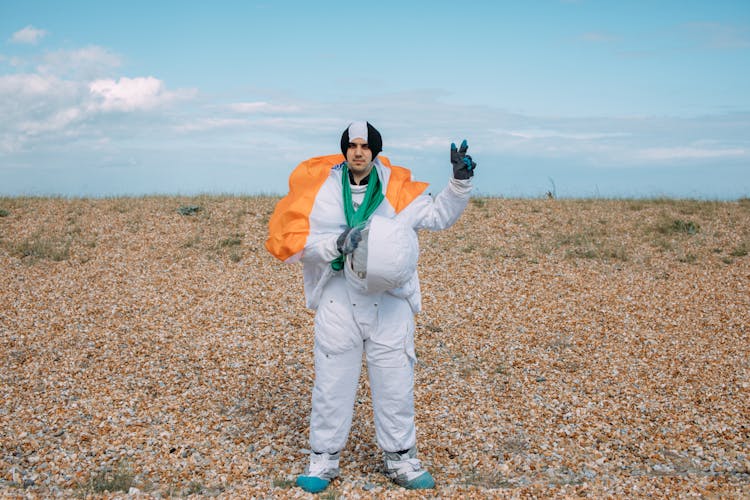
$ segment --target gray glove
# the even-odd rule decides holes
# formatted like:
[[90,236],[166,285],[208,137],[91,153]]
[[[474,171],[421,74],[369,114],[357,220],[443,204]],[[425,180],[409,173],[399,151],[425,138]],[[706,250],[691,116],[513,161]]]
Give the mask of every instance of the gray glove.
[[340,234],[337,240],[337,248],[340,253],[344,255],[350,254],[355,250],[362,239],[361,228],[359,227],[348,227],[345,231]]
[[464,180],[471,178],[474,174],[476,163],[472,160],[471,156],[466,154],[468,148],[467,141],[465,139],[457,150],[455,143],[451,143],[451,153],[450,157],[453,168],[453,175],[455,179]]

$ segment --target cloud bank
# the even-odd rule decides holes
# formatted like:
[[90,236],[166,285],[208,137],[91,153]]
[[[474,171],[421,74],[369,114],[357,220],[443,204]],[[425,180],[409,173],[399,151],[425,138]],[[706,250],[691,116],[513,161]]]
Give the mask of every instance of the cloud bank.
[[[57,50],[32,55],[26,59],[14,57],[0,74],[0,113],[4,118],[0,123],[0,157],[14,155],[15,160],[24,156],[32,164],[34,153],[53,151],[63,148],[69,151],[73,140],[83,149],[87,143],[99,146],[104,143],[116,144],[117,135],[134,137],[166,120],[161,114],[175,104],[193,99],[196,95],[195,89],[169,89],[164,81],[152,76],[109,76],[118,72],[122,58],[104,47],[89,46],[67,50]],[[20,40],[38,40],[45,31],[25,28],[14,36]],[[149,128],[138,123],[148,116]]]
[[[528,165],[545,164],[550,168],[631,169],[689,168],[716,163],[747,166],[750,161],[750,112],[684,117],[656,116],[545,116],[513,112],[495,107],[451,103],[452,94],[440,89],[415,89],[407,92],[373,93],[361,98],[340,98],[329,101],[305,99],[277,90],[247,89],[223,93],[203,94],[194,88],[176,88],[158,75],[124,75],[121,56],[106,47],[87,46],[0,58],[0,169],[13,167],[33,169],[50,161],[71,169],[83,164],[91,168],[144,166],[153,169],[188,166],[198,170],[221,168],[258,171],[284,185],[287,172],[298,162],[307,157],[337,152],[340,133],[351,120],[368,119],[384,134],[384,154],[416,170],[418,177],[443,177],[449,143],[468,138],[471,151],[487,173],[500,172],[509,164]],[[13,34],[14,43],[35,44],[47,33],[30,26]],[[724,45],[742,43],[735,32],[723,37],[713,27],[696,27]],[[583,38],[598,43],[614,40],[611,35],[592,31]]]

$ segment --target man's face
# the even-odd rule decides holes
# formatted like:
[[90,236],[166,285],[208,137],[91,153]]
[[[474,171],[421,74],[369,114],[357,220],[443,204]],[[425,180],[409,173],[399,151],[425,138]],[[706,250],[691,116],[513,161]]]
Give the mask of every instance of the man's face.
[[349,145],[346,156],[348,166],[354,177],[358,180],[368,175],[372,167],[372,152],[364,139],[360,138],[356,138],[349,142]]

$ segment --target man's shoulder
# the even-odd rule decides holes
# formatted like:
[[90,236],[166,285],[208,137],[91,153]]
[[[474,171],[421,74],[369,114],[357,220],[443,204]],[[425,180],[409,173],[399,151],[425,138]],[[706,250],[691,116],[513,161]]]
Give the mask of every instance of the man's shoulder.
[[328,170],[335,167],[340,169],[345,160],[342,154],[332,154],[330,155],[319,156],[310,158],[302,162],[297,166],[296,170],[300,170],[302,168],[309,170],[323,169]]
[[343,155],[340,154],[336,155],[329,155],[310,158],[300,163],[291,173],[289,179],[289,184],[290,192],[316,192],[330,175],[333,168],[336,167],[344,161]]
[[401,186],[406,185],[411,183],[422,184],[417,182],[412,179],[412,173],[410,169],[402,166],[392,164],[388,158],[381,155],[377,158],[383,166],[389,169],[388,180],[389,185]]
[[392,164],[390,160],[387,156],[379,155],[377,159],[383,167],[389,168],[390,172],[390,179],[397,180],[398,182],[411,181],[412,179],[412,175],[411,170],[407,168],[402,166]]
[[411,171],[407,168],[400,166],[391,164],[388,158],[383,157],[380,162],[390,170],[386,192],[386,197],[389,201],[397,213],[401,211],[425,191],[428,186],[428,183],[418,182],[413,180]]
[[290,181],[295,182],[300,182],[305,180],[326,178],[332,169],[336,168],[340,169],[344,159],[343,155],[339,154],[328,155],[310,158],[298,164],[291,174]]

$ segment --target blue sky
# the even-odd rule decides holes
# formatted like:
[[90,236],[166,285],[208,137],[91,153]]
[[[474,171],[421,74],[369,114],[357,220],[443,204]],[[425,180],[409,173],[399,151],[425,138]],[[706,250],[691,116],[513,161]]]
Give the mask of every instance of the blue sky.
[[559,196],[647,197],[662,196],[732,199],[750,195],[750,1],[598,1],[594,0],[351,2],[325,1],[191,1],[125,2],[0,0],[0,195],[53,194],[72,196],[220,193],[284,193],[290,169],[305,158],[336,152],[341,132],[351,120],[367,119],[384,134],[384,154],[439,190],[447,180],[449,143],[466,138],[477,163],[476,194],[537,197],[552,189]]

